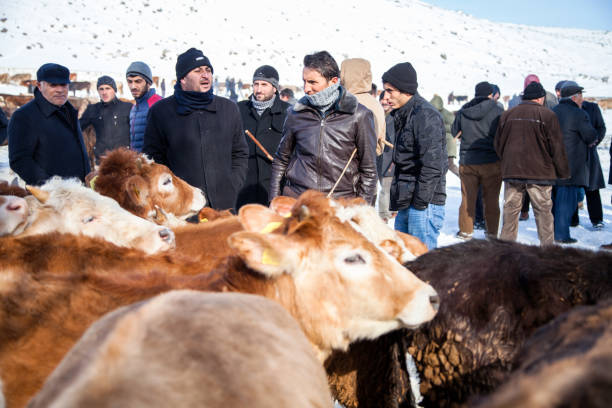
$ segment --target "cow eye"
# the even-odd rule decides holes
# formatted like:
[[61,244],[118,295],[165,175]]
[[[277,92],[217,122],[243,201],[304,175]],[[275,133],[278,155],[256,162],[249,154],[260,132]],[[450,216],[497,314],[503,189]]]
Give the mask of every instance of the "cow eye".
[[95,218],[96,217],[89,215],[91,216],[85,216],[87,217],[83,218],[82,222],[85,224],[86,224],[93,221]]
[[172,179],[170,178],[168,178],[164,180],[163,185],[168,185],[172,184]]
[[355,254],[350,256],[349,256],[344,259],[344,262],[350,264],[364,264],[366,263],[363,257],[359,254]]

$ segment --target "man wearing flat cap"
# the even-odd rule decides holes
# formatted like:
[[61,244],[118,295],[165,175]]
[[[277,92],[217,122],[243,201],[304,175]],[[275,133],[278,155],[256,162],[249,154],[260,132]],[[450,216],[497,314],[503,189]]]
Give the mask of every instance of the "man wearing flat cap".
[[83,140],[76,110],[68,101],[69,69],[58,64],[48,63],[41,66],[37,72],[37,86],[34,92],[34,99],[17,110],[12,116],[8,127],[10,167],[29,185],[40,185],[53,176],[60,176],[64,178],[76,177],[83,181],[90,170],[89,160]]
[[130,148],[139,152],[143,149],[143,138],[146,126],[148,116],[148,112],[151,106],[162,99],[156,92],[154,88],[151,88],[153,75],[149,66],[143,62],[139,61],[131,63],[126,72],[126,78],[129,89],[136,102],[132,108],[130,114]]
[[558,180],[553,192],[554,235],[556,242],[570,244],[578,241],[570,236],[570,225],[572,216],[578,204],[579,189],[589,187],[589,172],[587,160],[589,146],[597,142],[598,138],[597,132],[590,122],[588,114],[581,108],[583,100],[582,92],[584,88],[573,81],[564,81],[561,87],[559,104],[552,109],[556,115],[560,124],[570,169],[570,179]]
[[130,147],[130,112],[133,105],[128,102],[123,102],[116,97],[117,88],[114,79],[109,76],[101,76],[97,82],[97,88],[101,101],[95,104],[89,105],[83,114],[80,120],[81,129],[84,131],[91,125],[95,129],[96,141],[94,148],[95,161],[98,162],[100,157],[106,152],[122,146],[126,147]]
[[[290,104],[279,99],[279,74],[273,66],[263,65],[255,70],[253,77],[253,93],[247,100],[237,103],[241,114],[244,129],[249,131],[267,151],[271,155],[275,153],[282,136],[283,126]],[[249,149],[248,171],[246,181],[238,196],[238,208],[247,203],[258,203],[264,205],[268,205],[268,191],[271,175],[271,161],[261,149],[247,136],[247,142]]]
[[193,186],[200,188],[205,193],[207,201],[212,208],[221,210],[235,208],[237,196],[245,181],[247,168],[248,151],[239,111],[235,103],[225,98],[213,94],[212,78],[213,68],[208,58],[199,50],[192,48],[178,56],[176,67],[177,82],[174,88],[174,95],[160,101],[151,108],[145,132],[143,152],[147,154],[157,162],[166,165],[178,176]]
[[552,187],[558,179],[567,179],[570,174],[563,138],[559,122],[555,114],[545,106],[546,92],[540,82],[531,82],[524,90],[521,104],[503,113],[499,121],[494,144],[497,154],[501,160],[501,168],[504,187],[503,223],[500,238],[504,240],[515,241],[517,237],[519,216],[524,193],[528,194],[534,212],[538,234],[541,246],[552,245],[554,241],[554,223],[552,211]]
[[438,236],[444,222],[446,193],[445,189],[446,173],[448,169],[445,129],[443,118],[436,108],[417,93],[417,74],[413,66],[408,61],[391,67],[382,77],[385,94],[384,98],[391,107],[395,128],[395,144],[393,152],[394,174],[390,192],[390,211],[398,211],[395,222],[395,229],[417,237],[431,250],[437,247]]

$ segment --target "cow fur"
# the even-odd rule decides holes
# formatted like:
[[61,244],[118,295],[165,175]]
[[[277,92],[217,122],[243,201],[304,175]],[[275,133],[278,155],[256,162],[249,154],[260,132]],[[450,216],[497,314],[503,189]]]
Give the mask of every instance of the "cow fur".
[[426,407],[462,406],[471,395],[487,393],[499,386],[507,377],[525,340],[539,327],[578,305],[590,305],[612,296],[612,255],[608,253],[558,247],[544,248],[494,240],[473,240],[466,243],[440,248],[423,255],[405,266],[434,287],[441,296],[441,308],[436,318],[415,331],[400,330],[373,341],[354,343],[347,354],[338,352],[325,362],[333,392],[345,407],[409,407],[414,405],[407,374],[405,352],[413,356],[420,375],[420,391],[423,395],[422,405]]
[[217,294],[182,290],[170,292],[151,299],[124,307],[108,314],[92,325],[49,378],[41,391],[29,404],[29,408],[112,407],[243,407],[262,408],[277,407],[320,408],[333,406],[324,370],[296,321],[278,304],[262,297],[235,293]]

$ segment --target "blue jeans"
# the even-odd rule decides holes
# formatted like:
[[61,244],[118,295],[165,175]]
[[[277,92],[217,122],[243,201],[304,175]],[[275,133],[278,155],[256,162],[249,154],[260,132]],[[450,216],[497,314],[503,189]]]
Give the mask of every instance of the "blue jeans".
[[395,220],[395,229],[399,231],[412,235],[420,239],[430,250],[437,247],[437,240],[444,223],[445,211],[445,206],[430,204],[425,210],[418,210],[413,207],[406,208],[399,211]]
[[554,236],[555,240],[566,240],[570,238],[570,221],[577,206],[580,187],[574,186],[555,186],[553,189],[553,204],[554,226]]

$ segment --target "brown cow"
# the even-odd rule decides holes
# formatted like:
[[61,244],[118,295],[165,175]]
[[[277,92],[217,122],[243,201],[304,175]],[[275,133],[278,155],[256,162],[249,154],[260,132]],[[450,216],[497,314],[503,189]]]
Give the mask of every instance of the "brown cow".
[[[141,217],[160,223],[156,206],[166,213],[179,218],[184,218],[195,214],[205,205],[206,201],[202,191],[177,177],[164,165],[155,163],[143,154],[124,148],[119,148],[106,153],[101,159],[97,172],[89,175],[87,180],[93,180],[92,187],[101,194],[113,198],[125,209]],[[164,225],[176,226],[177,222]],[[185,224],[179,221],[178,225]]]
[[262,297],[236,293],[217,294],[180,290],[167,293],[148,300],[127,306],[108,314],[92,325],[48,379],[40,393],[30,402],[29,407],[63,407],[242,407],[259,408],[282,407],[307,408],[331,408],[332,402],[324,370],[296,321],[277,303]]
[[[101,269],[95,272],[83,269],[50,272],[42,268],[28,273],[17,263],[2,262],[4,278],[0,293],[0,374],[9,407],[20,407],[38,390],[49,373],[90,324],[109,311],[172,289],[192,289],[212,291],[232,291],[262,295],[280,303],[298,320],[321,362],[335,349],[346,349],[349,343],[361,338],[373,338],[400,327],[414,327],[434,317],[437,307],[437,295],[431,287],[419,280],[388,254],[367,240],[347,223],[339,221],[328,201],[319,193],[310,192],[301,196],[291,217],[283,218],[269,209],[258,205],[248,205],[241,208],[239,216],[245,230],[232,234],[229,243],[234,252],[211,273],[188,276],[158,273],[155,266],[145,273],[131,273],[122,267],[112,271]],[[261,233],[271,226],[277,226],[273,233]]]

